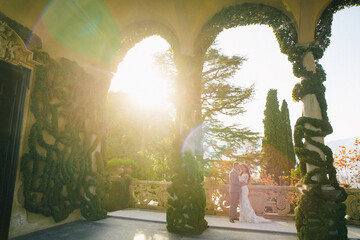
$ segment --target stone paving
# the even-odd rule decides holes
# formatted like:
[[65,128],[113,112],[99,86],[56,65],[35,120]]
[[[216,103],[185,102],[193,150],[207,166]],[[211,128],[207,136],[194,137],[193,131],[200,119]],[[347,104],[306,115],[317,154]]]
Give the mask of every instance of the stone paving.
[[[261,223],[255,224],[251,223],[247,223],[235,221],[235,223],[229,223],[228,217],[224,216],[206,215],[205,218],[208,222],[210,228],[218,228],[236,230],[246,230],[266,232],[270,232],[283,233],[292,235],[296,235],[297,232],[293,221],[274,220],[270,223]],[[161,223],[166,223],[166,216],[165,212],[157,211],[153,210],[135,209],[125,209],[109,213],[108,215],[114,217],[126,219],[132,219],[150,221]]]
[[[298,238],[295,237],[297,232],[294,221],[286,220],[273,219],[271,223],[256,223],[258,224],[241,222],[229,223],[228,217],[224,216],[206,215],[205,218],[208,222],[210,228],[224,229],[242,231],[251,231],[259,233],[268,233],[282,235],[280,234],[287,235],[288,239],[293,239],[291,236],[294,236],[294,239]],[[125,209],[109,213],[108,215],[111,216],[124,219],[133,219],[147,221],[154,221],[160,223],[166,223],[166,213],[160,211],[140,209]],[[351,239],[360,239],[360,227],[352,226],[348,225],[348,237]]]
[[295,240],[297,239],[295,235],[282,234],[247,231],[232,230],[215,228],[209,228],[200,235],[196,236],[188,235],[182,235],[171,233],[166,230],[166,224],[164,223],[145,221],[117,218],[115,217],[110,217],[105,219],[93,222],[83,220],[58,226],[19,237],[10,240],[190,240],[194,239],[209,240]]
[[[193,239],[226,240],[293,240],[297,239],[295,226],[293,221],[274,220],[270,223],[254,224],[236,222],[231,224],[225,216],[205,216],[209,224],[209,228],[200,235],[196,236],[170,233],[166,230],[165,213],[151,210],[131,209],[126,209],[110,213],[108,218],[93,222],[83,220],[54,227],[15,238],[11,240],[109,240],[189,240]],[[360,239],[360,228],[349,226],[349,239]]]

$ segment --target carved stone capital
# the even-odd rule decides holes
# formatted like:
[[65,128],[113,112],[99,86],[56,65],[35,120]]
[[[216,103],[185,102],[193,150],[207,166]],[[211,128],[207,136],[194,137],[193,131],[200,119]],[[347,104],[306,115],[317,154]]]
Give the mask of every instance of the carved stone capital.
[[33,53],[27,49],[22,39],[18,36],[16,32],[12,29],[4,22],[0,21],[0,60],[19,66],[23,66],[29,68],[35,68],[33,67],[39,63],[33,60]]

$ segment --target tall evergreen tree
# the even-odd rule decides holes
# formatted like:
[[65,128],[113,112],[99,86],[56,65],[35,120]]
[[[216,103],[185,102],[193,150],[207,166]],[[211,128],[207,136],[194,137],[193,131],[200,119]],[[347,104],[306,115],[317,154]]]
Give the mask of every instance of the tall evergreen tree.
[[[282,114],[279,109],[279,104],[277,96],[277,89],[270,89],[268,92],[265,110],[263,115],[265,116],[263,121],[264,125],[264,137],[262,143],[262,154],[263,164],[268,174],[274,175],[274,179],[277,180],[279,176],[283,175],[289,171],[289,165],[286,154],[287,151],[286,130],[284,130],[284,122],[282,118]],[[284,104],[284,115],[286,115],[286,110],[287,106]],[[290,133],[291,135],[291,128]]]
[[284,143],[284,153],[286,157],[288,164],[288,171],[294,168],[295,168],[296,161],[295,157],[293,140],[289,114],[288,104],[284,99],[281,106],[281,118],[283,123]]
[[[225,116],[237,116],[246,112],[244,105],[253,99],[254,85],[247,87],[237,87],[229,81],[240,70],[245,58],[237,55],[229,56],[222,54],[218,49],[210,48],[204,57],[204,65],[202,75],[202,93],[201,97],[202,113],[202,121],[206,123],[207,128],[203,130],[202,141],[205,145],[205,148],[209,148],[214,155],[206,157],[217,159],[221,157],[230,149],[237,149],[246,144],[255,144],[258,139],[258,133],[252,131],[246,127],[236,124],[225,124],[223,120]],[[177,74],[174,61],[174,56],[169,50],[167,53],[160,55],[157,60],[158,65],[162,67],[163,71],[169,79],[175,79]],[[233,152],[234,157],[240,153]]]
[[[202,113],[203,121],[207,124],[208,128],[204,135],[204,142],[209,143],[211,142],[212,150],[217,153],[214,158],[223,156],[230,149],[238,149],[246,144],[255,144],[258,139],[257,133],[253,132],[249,129],[239,124],[230,124],[223,121],[223,117],[239,116],[245,113],[244,105],[253,99],[254,85],[247,87],[238,87],[231,83],[230,79],[240,70],[243,63],[246,59],[240,56],[228,56],[221,53],[218,49],[210,48],[205,55],[204,67],[202,77],[203,88],[202,91]],[[231,151],[233,157],[240,155],[235,151]]]

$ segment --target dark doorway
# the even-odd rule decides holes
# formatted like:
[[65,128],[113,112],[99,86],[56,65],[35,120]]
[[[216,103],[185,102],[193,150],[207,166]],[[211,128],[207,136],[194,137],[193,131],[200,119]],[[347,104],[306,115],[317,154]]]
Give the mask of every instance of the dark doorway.
[[11,213],[13,198],[16,174],[18,163],[21,134],[26,94],[29,87],[31,70],[30,70],[20,66],[15,66],[0,60],[0,239],[7,239],[8,235]]

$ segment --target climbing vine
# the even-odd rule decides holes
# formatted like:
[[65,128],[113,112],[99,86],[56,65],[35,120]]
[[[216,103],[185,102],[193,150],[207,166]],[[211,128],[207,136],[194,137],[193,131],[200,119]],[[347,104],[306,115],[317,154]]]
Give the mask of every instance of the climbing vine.
[[[35,68],[34,86],[31,96],[30,110],[35,118],[31,128],[28,139],[29,153],[23,155],[21,162],[21,170],[23,175],[25,210],[53,217],[56,222],[62,221],[75,209],[80,208],[82,215],[89,220],[95,220],[105,217],[106,212],[101,205],[101,201],[104,197],[109,186],[109,180],[103,166],[103,161],[100,153],[93,154],[96,150],[101,139],[103,130],[102,107],[102,95],[107,96],[98,90],[101,83],[87,74],[74,62],[64,59],[57,61],[51,59],[47,53],[40,51],[34,51],[34,59],[42,64]],[[95,154],[96,164],[91,160]]]

